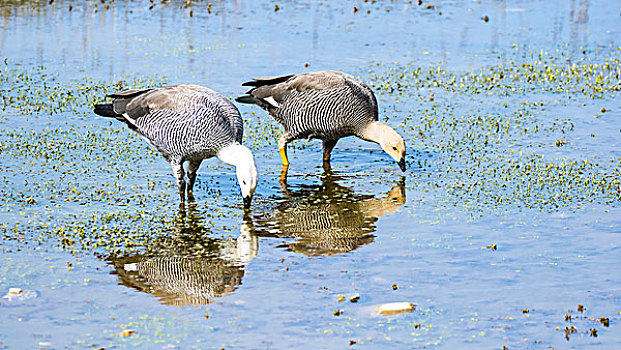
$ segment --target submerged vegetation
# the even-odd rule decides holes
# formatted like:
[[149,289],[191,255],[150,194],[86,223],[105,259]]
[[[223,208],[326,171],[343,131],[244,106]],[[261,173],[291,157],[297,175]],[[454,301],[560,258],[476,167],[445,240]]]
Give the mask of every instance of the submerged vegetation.
[[86,107],[102,101],[106,95],[120,90],[157,86],[165,83],[165,77],[133,78],[122,77],[116,82],[95,81],[89,77],[85,77],[79,80],[66,81],[59,72],[50,72],[45,66],[27,67],[10,63],[6,57],[4,61],[0,65],[0,95],[2,99],[2,112],[8,114],[17,114],[25,116],[45,116],[54,115],[58,116],[70,114],[84,116],[91,113],[91,109]]
[[571,95],[575,97],[582,95],[592,98],[604,98],[621,91],[621,47],[609,47],[575,53],[568,47],[551,52],[543,51],[533,52],[526,48],[520,48],[514,45],[516,53],[521,58],[498,58],[498,65],[482,67],[465,72],[452,72],[443,67],[431,67],[425,68],[412,65],[390,67],[390,73],[372,75],[378,82],[378,91],[391,93],[398,92],[413,93],[420,89],[439,88],[444,94],[495,95],[504,97],[537,93],[550,93]]
[[[448,3],[381,1],[319,5],[338,19],[321,23],[322,11],[309,15],[306,2],[266,2],[260,12],[251,6],[238,10],[238,3],[176,0],[168,1],[7,1],[4,17],[40,15],[54,7],[63,11],[108,23],[126,40],[128,28],[158,18],[159,41],[137,32],[108,55],[131,54],[171,58],[143,69],[162,73],[146,76],[134,72],[106,80],[96,79],[85,69],[73,67],[72,75],[63,75],[62,68],[90,55],[87,45],[73,47],[84,56],[37,66],[0,56],[0,244],[7,257],[0,270],[11,281],[28,279],[15,256],[56,247],[76,262],[62,261],[65,281],[53,274],[49,286],[93,285],[91,291],[109,282],[91,281],[74,272],[93,255],[110,268],[120,284],[153,295],[166,305],[204,305],[172,316],[171,308],[147,314],[142,305],[114,304],[126,317],[106,314],[101,304],[86,302],[68,325],[99,310],[108,346],[184,347],[189,333],[252,338],[247,331],[273,335],[261,328],[267,314],[279,319],[275,327],[303,333],[301,339],[348,339],[336,346],[404,347],[425,347],[475,344],[486,337],[515,348],[541,347],[546,330],[562,341],[610,339],[619,320],[618,305],[614,277],[593,278],[607,269],[619,248],[606,242],[596,249],[578,246],[612,232],[575,233],[597,221],[567,221],[540,231],[541,221],[587,211],[585,216],[617,211],[621,202],[620,104],[621,84],[621,48],[610,44],[578,49],[568,44],[550,50],[516,44],[463,68],[421,61],[385,63],[391,41],[377,64],[355,62],[358,71],[348,71],[365,81],[379,97],[380,115],[406,139],[408,171],[403,179],[375,145],[339,143],[331,174],[314,167],[317,153],[302,148],[321,146],[315,141],[296,141],[292,154],[302,158],[288,188],[278,184],[277,143],[282,128],[262,111],[240,106],[245,122],[244,141],[254,152],[262,175],[250,216],[238,204],[232,170],[218,163],[203,164],[196,190],[198,201],[179,208],[174,179],[155,149],[117,123],[94,116],[91,107],[115,91],[176,83],[175,69],[197,70],[198,84],[213,78],[211,69],[248,62],[232,56],[251,56],[263,49],[247,29],[258,13],[287,27],[286,16],[296,11],[313,20],[308,42],[320,47],[333,39],[334,33],[363,31],[365,17],[422,11],[424,23],[432,17],[455,20],[459,10],[472,10]],[[544,291],[561,292],[583,283],[588,293],[574,292],[570,295],[594,310],[568,310],[566,301],[554,304],[526,295],[495,296],[513,288],[523,288],[538,278],[551,278]],[[179,38],[161,12],[174,7],[173,24],[181,18],[208,18],[212,27],[179,27],[191,34]],[[369,316],[371,306],[402,300],[417,304],[409,315]],[[267,45],[261,69],[277,60],[278,47]],[[105,54],[84,66],[120,65]],[[496,25],[496,16],[488,12],[475,19],[478,25]],[[326,62],[299,62],[286,64],[310,70]],[[242,35],[218,39],[221,29],[220,25]],[[560,280],[577,271],[581,276],[568,287]],[[215,58],[210,55],[238,46],[246,49]],[[230,76],[220,84],[242,94]],[[244,267],[257,256],[259,240],[264,248],[248,272]],[[370,47],[384,47],[383,38],[370,38]],[[423,49],[423,45],[410,37],[406,48]],[[45,289],[35,276],[25,287]],[[83,34],[84,43],[109,40]],[[187,57],[190,67],[169,63]],[[245,344],[236,338],[218,348]],[[216,34],[202,41],[195,39],[214,29]],[[224,298],[247,288],[245,296]],[[223,16],[226,7],[240,16]],[[170,48],[153,50],[162,41]],[[309,30],[305,25],[296,25],[295,31]],[[97,338],[91,334],[67,339]],[[494,233],[476,236],[476,230]]]
[[[409,110],[400,125],[415,150],[424,150],[434,157],[424,165],[435,169],[414,180],[415,185],[446,190],[439,197],[447,195],[453,199],[448,205],[464,205],[466,209],[484,212],[513,205],[544,210],[555,210],[560,207],[575,208],[594,201],[618,206],[621,199],[621,156],[613,146],[600,145],[598,150],[587,155],[582,149],[596,142],[601,128],[611,124],[598,116],[621,92],[621,48],[611,47],[592,52],[588,58],[581,53],[578,57],[567,51],[524,53],[520,60],[512,59],[468,72],[447,72],[445,68],[423,68],[411,65],[384,68],[368,77],[376,90],[386,100],[395,99],[395,119],[401,116],[400,106],[413,99],[422,105],[416,110]],[[592,105],[594,101],[601,101],[601,107],[590,114],[565,115],[567,105]],[[621,137],[621,129],[605,132],[601,140],[613,144],[615,137]],[[421,162],[415,157],[410,157],[410,163]],[[593,126],[593,120],[600,122]]]
[[[620,3],[612,2],[373,0],[350,1],[70,0],[4,0],[0,2],[0,238],[0,348],[192,348],[469,349],[618,348],[621,343],[620,260],[621,234],[621,90]],[[300,140],[291,144],[292,163],[286,185],[278,182],[281,163],[277,148],[281,126],[255,106],[238,105],[244,120],[244,142],[254,153],[260,176],[251,211],[242,210],[233,169],[218,162],[203,162],[195,189],[196,201],[179,205],[174,176],[158,152],[115,120],[97,117],[91,109],[114,91],[191,82],[211,87],[232,100],[247,89],[239,84],[254,77],[339,68],[361,79],[375,91],[382,118],[405,138],[408,170],[403,174],[377,145],[350,138],[339,142],[333,155],[331,173],[321,170],[321,142]],[[404,313],[381,315],[381,306],[397,304]]]
[[[378,94],[385,113],[405,136],[410,148],[408,162],[415,171],[408,176],[407,187],[420,194],[421,204],[442,207],[462,207],[474,218],[486,212],[504,213],[515,207],[552,211],[562,208],[579,208],[590,202],[618,206],[621,200],[621,156],[617,150],[605,148],[588,154],[579,150],[596,142],[607,117],[584,113],[570,116],[560,112],[566,105],[593,105],[599,101],[602,109],[620,94],[619,48],[607,48],[576,59],[570,52],[558,51],[553,54],[540,52],[524,54],[520,60],[512,59],[468,72],[452,72],[442,68],[424,68],[413,65],[385,65],[371,68],[367,77],[362,77]],[[42,67],[28,69],[5,60],[0,70],[0,91],[3,115],[48,118],[46,124],[3,125],[0,137],[0,156],[4,173],[0,188],[2,216],[17,212],[38,213],[27,220],[8,220],[0,228],[5,239],[35,240],[53,238],[59,245],[71,250],[141,251],[154,236],[170,232],[175,214],[161,218],[154,207],[174,208],[174,202],[169,195],[171,180],[154,178],[147,168],[158,159],[154,151],[137,137],[121,128],[98,124],[71,125],[72,118],[92,119],[91,106],[113,91],[165,84],[166,78],[127,77],[113,83],[84,79],[66,82]],[[246,142],[256,151],[271,153],[280,130],[274,122],[265,116],[249,115],[245,133]],[[208,183],[207,195],[222,204],[209,213],[206,224],[214,225],[214,217],[232,215],[219,188]],[[126,177],[144,177],[144,181],[130,182]],[[30,238],[23,232],[33,230],[40,233]],[[600,122],[585,129],[592,120]]]

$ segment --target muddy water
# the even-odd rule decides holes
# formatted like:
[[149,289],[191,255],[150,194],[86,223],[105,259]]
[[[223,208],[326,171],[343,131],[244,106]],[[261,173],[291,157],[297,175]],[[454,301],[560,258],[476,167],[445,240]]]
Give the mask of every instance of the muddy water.
[[[13,348],[430,348],[615,348],[621,346],[618,323],[621,318],[621,224],[620,199],[621,149],[619,5],[594,1],[491,3],[378,1],[374,2],[196,2],[108,2],[56,2],[5,1],[0,4],[0,91],[3,99],[0,117],[0,260],[0,347]],[[406,138],[408,171],[404,173],[376,145],[353,139],[341,140],[333,154],[332,172],[323,173],[319,141],[299,141],[292,144],[288,184],[279,185],[280,161],[276,148],[280,127],[258,108],[239,106],[246,122],[244,142],[254,151],[261,177],[251,212],[244,213],[232,169],[213,160],[203,163],[197,182],[196,203],[179,208],[173,176],[166,162],[142,140],[116,123],[93,116],[90,106],[119,89],[185,82],[204,84],[234,98],[245,90],[239,85],[250,78],[322,69],[339,69],[360,77],[376,91],[382,117]],[[374,309],[378,304],[402,301],[417,304],[412,313],[380,317]],[[23,289],[11,296],[9,288]]]

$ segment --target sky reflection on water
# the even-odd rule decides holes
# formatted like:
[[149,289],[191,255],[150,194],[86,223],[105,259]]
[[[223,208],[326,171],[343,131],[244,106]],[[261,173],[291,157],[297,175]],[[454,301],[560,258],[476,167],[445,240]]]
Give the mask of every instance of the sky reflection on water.
[[[0,1],[0,59],[5,60],[0,81],[4,109],[0,115],[0,233],[0,295],[13,286],[34,292],[36,297],[18,302],[0,298],[0,347],[17,348],[193,348],[439,348],[615,348],[620,346],[621,226],[618,194],[621,106],[618,96],[621,3],[600,1],[436,2],[378,1],[374,2],[224,1],[198,2],[184,9],[185,0],[152,7],[149,1],[82,2],[58,1]],[[299,141],[292,146],[288,187],[279,185],[280,162],[275,141],[281,130],[258,108],[239,106],[246,121],[245,141],[254,151],[261,176],[252,211],[244,216],[231,168],[210,161],[202,166],[197,184],[197,203],[180,212],[169,166],[136,135],[91,114],[91,102],[130,84],[199,83],[233,97],[245,92],[239,84],[251,78],[321,69],[343,70],[366,80],[377,93],[381,116],[406,137],[409,169],[402,181],[400,171],[375,145],[352,139],[342,140],[333,154],[333,174],[323,174],[319,142]],[[410,314],[380,318],[373,306],[393,301],[412,301],[418,308]],[[76,98],[54,111],[35,112],[37,105],[60,96]],[[355,304],[347,300],[357,292],[362,298]],[[136,330],[130,337],[120,335],[123,329]]]

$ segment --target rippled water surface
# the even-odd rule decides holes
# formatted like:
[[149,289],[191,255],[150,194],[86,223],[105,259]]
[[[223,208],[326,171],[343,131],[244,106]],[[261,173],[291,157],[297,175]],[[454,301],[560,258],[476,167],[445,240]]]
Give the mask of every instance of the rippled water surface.
[[[284,349],[404,348],[429,349],[611,349],[621,347],[621,98],[621,4],[613,1],[343,1],[55,1],[0,1],[0,95],[0,262],[0,348]],[[196,202],[180,207],[170,166],[149,145],[118,123],[93,115],[91,105],[122,89],[197,82],[232,98],[246,92],[241,83],[251,78],[323,69],[342,70],[363,79],[377,94],[381,117],[406,139],[408,170],[403,174],[378,145],[352,138],[340,141],[333,153],[330,173],[321,168],[321,142],[300,140],[291,144],[288,182],[280,185],[279,125],[255,106],[238,105],[245,121],[244,142],[254,152],[260,176],[251,211],[244,213],[233,169],[213,159],[202,164],[195,191]],[[392,302],[410,302],[417,306],[411,313],[379,316],[376,306]]]

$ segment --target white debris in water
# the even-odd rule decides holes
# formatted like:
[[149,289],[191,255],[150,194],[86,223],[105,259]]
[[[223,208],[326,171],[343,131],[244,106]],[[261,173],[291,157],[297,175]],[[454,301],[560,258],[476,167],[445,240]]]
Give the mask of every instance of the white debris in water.
[[415,305],[409,302],[397,302],[393,303],[389,303],[380,305],[375,308],[376,312],[382,315],[389,315],[403,313],[411,312],[415,309]]
[[29,299],[34,298],[38,295],[35,291],[20,289],[22,288],[13,287],[8,289],[9,290],[7,294],[2,297],[10,302],[15,301],[21,301]]
[[20,288],[10,288],[8,294],[10,296],[15,296],[20,294],[24,291]]

